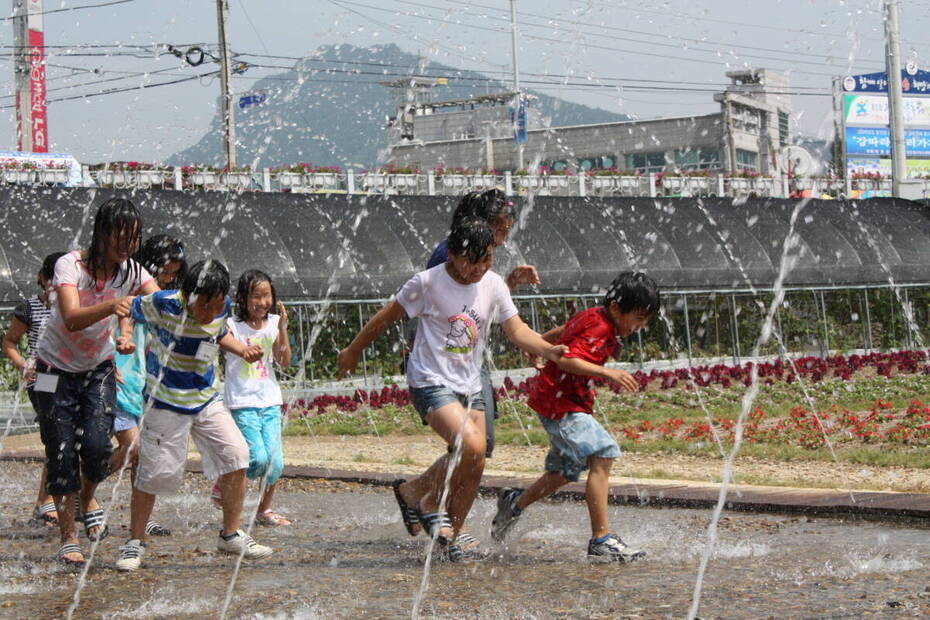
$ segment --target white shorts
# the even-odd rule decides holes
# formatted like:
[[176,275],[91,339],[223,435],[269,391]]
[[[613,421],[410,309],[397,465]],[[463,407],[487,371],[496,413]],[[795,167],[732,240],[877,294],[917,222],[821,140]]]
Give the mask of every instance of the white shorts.
[[249,468],[249,449],[231,414],[221,399],[216,399],[197,414],[180,414],[166,409],[152,408],[144,417],[141,425],[139,458],[135,486],[144,493],[157,494],[177,491],[182,481],[187,460],[189,437],[193,436],[194,441],[202,457],[204,475],[212,481],[224,474]]

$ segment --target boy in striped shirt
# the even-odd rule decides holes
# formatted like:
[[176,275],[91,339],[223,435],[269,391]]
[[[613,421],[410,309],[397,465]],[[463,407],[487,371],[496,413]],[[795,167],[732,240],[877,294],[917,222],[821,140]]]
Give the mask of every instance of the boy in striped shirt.
[[220,348],[252,362],[263,358],[261,345],[247,346],[234,338],[225,326],[230,310],[228,271],[220,262],[209,260],[194,265],[184,277],[180,290],[169,290],[134,298],[131,317],[138,323],[146,324],[153,336],[146,357],[147,375],[146,398],[151,404],[143,419],[137,475],[131,501],[131,539],[121,547],[116,569],[128,571],[139,569],[145,547],[145,529],[157,494],[176,491],[181,483],[187,458],[188,438],[192,436],[202,457],[204,473],[210,480],[218,479],[222,490],[223,525],[217,545],[218,551],[242,556],[246,559],[261,559],[271,554],[273,549],[259,544],[240,530],[240,516],[246,489],[246,470],[249,464],[249,449],[218,391],[215,362]]

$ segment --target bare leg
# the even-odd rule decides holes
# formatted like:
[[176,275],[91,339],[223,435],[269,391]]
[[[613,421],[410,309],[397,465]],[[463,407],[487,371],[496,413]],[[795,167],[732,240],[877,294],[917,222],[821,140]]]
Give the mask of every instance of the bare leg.
[[588,461],[590,469],[587,480],[586,489],[586,499],[591,523],[592,537],[599,538],[609,533],[608,506],[609,474],[614,459],[595,457],[590,457]]
[[559,472],[547,472],[535,481],[519,495],[515,503],[517,508],[521,511],[533,503],[549,496],[570,481]]
[[117,432],[116,437],[119,445],[111,458],[111,472],[118,472],[125,466],[134,466],[138,459],[139,444],[138,439],[139,431],[137,427]]
[[246,491],[246,469],[242,469],[219,476],[219,481],[222,491],[223,517],[223,535],[232,535],[240,529],[240,519]]
[[[60,541],[62,545],[69,543],[79,543],[78,534],[74,519],[75,515],[75,494],[71,493],[66,495],[54,496],[54,499],[57,505],[59,518]],[[65,554],[64,558],[73,561],[81,561],[81,554],[75,553]]]
[[[432,429],[451,446],[456,446],[457,439],[461,436],[460,461],[453,470],[449,484],[447,507],[456,535],[462,527],[477,493],[484,467],[486,446],[484,410],[466,410],[460,403],[451,403],[435,410],[429,414],[428,421]],[[431,511],[438,509],[438,501],[433,501],[433,494],[429,494],[421,500],[422,510]],[[445,482],[444,477],[436,495],[436,500],[440,497],[442,486]]]
[[[81,510],[85,514],[93,510],[98,510],[100,507],[95,498],[95,492],[98,484],[90,482],[87,478],[82,475],[81,480],[81,488],[78,494],[80,501]],[[103,530],[103,526],[97,526],[92,529],[90,533],[94,535],[99,535]]]
[[261,513],[270,510],[275,491],[276,485],[267,485],[258,509],[258,512]]
[[[44,462],[41,472],[38,491],[36,505],[37,508],[55,500],[47,493],[47,475],[48,471],[47,466]],[[51,517],[57,518],[57,511],[53,513],[49,513],[50,518]],[[54,525],[49,523],[49,526]]]
[[144,540],[146,535],[145,528],[154,506],[156,495],[144,492],[133,486],[132,490],[131,507],[131,518],[130,527],[132,539]]

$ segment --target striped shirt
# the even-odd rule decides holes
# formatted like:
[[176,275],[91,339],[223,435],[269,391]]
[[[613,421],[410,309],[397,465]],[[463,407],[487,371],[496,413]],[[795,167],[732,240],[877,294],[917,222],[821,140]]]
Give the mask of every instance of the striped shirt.
[[187,312],[187,301],[183,293],[177,290],[169,290],[135,298],[132,307],[132,318],[138,323],[146,324],[152,336],[146,356],[147,381],[146,398],[151,397],[155,407],[166,409],[183,414],[197,414],[218,396],[218,378],[215,365],[216,352],[204,359],[197,359],[197,353],[202,344],[214,344],[227,333],[226,322],[230,314],[231,304],[227,296],[224,311],[204,326]]
[[51,315],[51,310],[37,295],[33,295],[25,300],[14,309],[14,317],[19,320],[28,327],[28,341],[27,358],[33,359],[39,339]]

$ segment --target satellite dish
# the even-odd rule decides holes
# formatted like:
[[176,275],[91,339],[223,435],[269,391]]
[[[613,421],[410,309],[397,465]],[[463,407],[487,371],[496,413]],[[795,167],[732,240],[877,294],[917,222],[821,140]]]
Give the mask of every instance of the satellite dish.
[[780,157],[781,168],[785,172],[800,176],[814,173],[816,167],[814,159],[810,152],[806,149],[797,145],[788,145],[782,149]]

